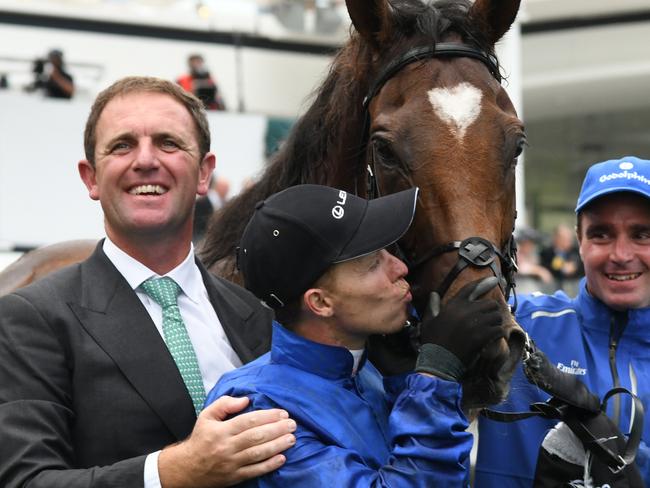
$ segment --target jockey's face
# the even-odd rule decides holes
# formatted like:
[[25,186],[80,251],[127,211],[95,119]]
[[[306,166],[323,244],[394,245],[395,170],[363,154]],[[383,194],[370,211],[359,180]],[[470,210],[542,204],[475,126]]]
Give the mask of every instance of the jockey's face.
[[580,254],[584,263],[588,289],[590,293],[617,311],[650,306],[650,199],[628,192],[622,192],[601,197],[584,209],[580,217]]
[[408,269],[403,262],[385,250],[380,250],[369,255],[335,265],[331,268],[321,286],[331,301],[332,316],[335,324],[336,333],[340,334],[339,344],[354,349],[363,348],[368,336],[372,334],[385,334],[399,331],[405,324],[407,317],[407,306],[411,299],[409,285],[405,279]]
[[92,167],[87,161],[80,162],[79,170],[92,198],[100,201],[105,215],[105,225],[108,236],[125,250],[140,238],[176,240],[189,248],[191,238],[193,209],[196,195],[206,194],[210,174],[214,168],[214,156],[209,152],[201,161],[193,120],[185,107],[170,96],[158,93],[136,92],[117,97],[108,103],[99,118],[97,126],[96,167]]

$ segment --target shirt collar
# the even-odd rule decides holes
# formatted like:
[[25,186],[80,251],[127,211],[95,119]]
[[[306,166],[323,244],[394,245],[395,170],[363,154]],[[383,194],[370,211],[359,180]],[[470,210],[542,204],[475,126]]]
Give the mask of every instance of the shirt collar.
[[[134,291],[146,280],[153,277],[157,278],[162,276],[156,273],[143,264],[132,257],[121,249],[107,237],[104,242],[103,246],[103,250],[108,258],[127,281]],[[191,244],[189,253],[183,261],[176,267],[164,275],[170,277],[178,284],[185,295],[196,304],[199,300],[201,291],[202,277],[194,259],[194,248]]]
[[[290,331],[278,323],[273,321],[273,329],[271,359],[273,363],[287,364],[293,367],[313,373],[325,378],[334,379],[341,379],[350,378],[353,374],[354,361],[353,356],[347,348],[322,344],[311,341]],[[364,353],[356,372],[359,373],[365,364],[366,354]]]

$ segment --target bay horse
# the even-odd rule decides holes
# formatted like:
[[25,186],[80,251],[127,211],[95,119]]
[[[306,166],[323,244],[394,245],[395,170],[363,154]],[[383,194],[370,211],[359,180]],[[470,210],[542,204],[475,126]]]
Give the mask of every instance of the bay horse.
[[[512,238],[515,216],[515,163],[525,141],[524,127],[500,81],[500,70],[494,52],[495,43],[506,33],[517,15],[520,0],[437,0],[345,0],[354,28],[349,41],[338,53],[310,108],[295,125],[291,134],[256,184],[238,196],[213,217],[199,255],[212,271],[240,283],[234,260],[235,248],[257,202],[289,186],[304,183],[325,184],[368,197],[395,192],[413,186],[420,187],[414,224],[399,243],[400,254],[408,265],[415,306],[421,313],[432,290],[443,303],[468,281],[493,274],[500,278],[501,286],[489,293],[501,303],[505,338],[486,348],[468,373],[463,385],[463,408],[474,409],[497,403],[506,397],[509,381],[522,354],[524,336],[508,309],[507,296],[513,284],[514,260]],[[76,254],[79,261],[93,250],[91,245]]]
[[505,339],[483,351],[464,382],[464,408],[480,408],[506,398],[509,380],[523,351],[523,333],[513,319],[505,299],[514,272],[512,238],[515,216],[515,164],[525,142],[524,127],[502,85],[493,46],[512,25],[519,8],[519,0],[438,1],[400,0],[346,0],[347,7],[356,32],[337,55],[310,108],[295,125],[289,137],[255,185],[231,201],[213,217],[199,256],[213,271],[232,280],[240,281],[234,261],[236,245],[257,202],[284,188],[301,183],[325,184],[368,197],[395,192],[417,185],[420,189],[414,224],[398,244],[407,265],[416,308],[421,312],[430,293],[435,290],[443,302],[467,282],[492,273],[503,280],[501,290],[494,290],[491,295],[501,301]]

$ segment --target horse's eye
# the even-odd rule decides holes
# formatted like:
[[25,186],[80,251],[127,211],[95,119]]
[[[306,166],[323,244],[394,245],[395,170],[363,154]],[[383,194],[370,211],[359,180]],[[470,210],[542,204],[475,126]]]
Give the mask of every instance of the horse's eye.
[[523,137],[521,137],[517,143],[516,149],[515,152],[515,159],[519,157],[522,153],[524,149],[528,144],[526,139],[524,135]]
[[515,167],[517,164],[519,156],[521,155],[524,149],[528,144],[526,138],[523,134],[517,141],[516,145],[514,148],[513,159],[512,157],[511,167]]
[[376,137],[372,139],[372,149],[373,159],[375,163],[379,163],[391,167],[398,163],[398,159],[392,149],[390,142],[382,138]]

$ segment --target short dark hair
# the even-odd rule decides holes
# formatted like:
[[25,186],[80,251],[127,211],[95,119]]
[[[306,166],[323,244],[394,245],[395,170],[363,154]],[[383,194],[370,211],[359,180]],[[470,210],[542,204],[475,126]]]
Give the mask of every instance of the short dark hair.
[[302,319],[304,311],[303,297],[305,292],[312,288],[321,288],[330,286],[332,281],[332,270],[336,267],[336,263],[327,269],[314,283],[307,287],[299,297],[290,301],[283,307],[275,308],[275,317],[281,324],[290,329]]
[[292,329],[300,320],[303,314],[303,305],[302,296],[296,299],[295,299],[288,303],[283,307],[278,308],[274,310],[276,320],[288,329]]
[[581,223],[583,212],[586,209],[581,209],[576,215],[576,233],[579,239],[582,237],[582,225]]
[[109,102],[117,97],[139,92],[167,94],[183,105],[188,111],[194,121],[201,161],[210,149],[211,140],[209,126],[203,103],[199,99],[176,84],[161,78],[132,76],[121,79],[99,93],[93,104],[85,126],[84,139],[84,146],[86,158],[94,168],[95,164],[96,129],[100,116]]

